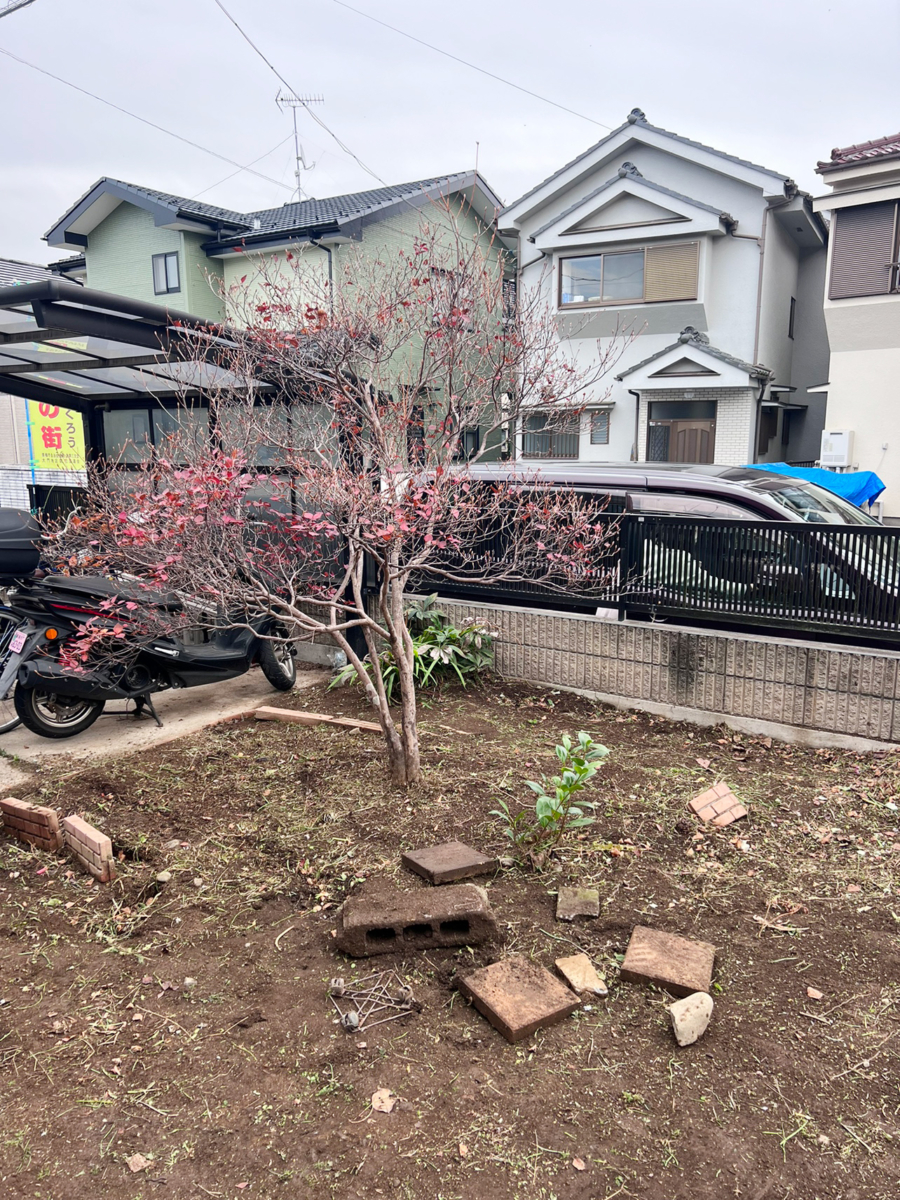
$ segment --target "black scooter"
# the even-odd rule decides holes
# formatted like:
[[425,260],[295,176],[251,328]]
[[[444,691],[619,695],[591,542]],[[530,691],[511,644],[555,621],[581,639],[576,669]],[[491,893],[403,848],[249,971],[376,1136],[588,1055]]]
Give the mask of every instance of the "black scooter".
[[179,633],[135,643],[134,654],[97,666],[71,671],[60,662],[60,647],[93,619],[109,617],[109,610],[101,606],[113,599],[175,613],[184,613],[184,602],[176,595],[154,594],[142,586],[101,577],[53,575],[35,579],[39,552],[21,547],[14,554],[10,542],[26,533],[34,540],[36,531],[29,514],[20,513],[20,530],[5,529],[13,514],[9,509],[0,515],[0,575],[13,588],[2,615],[16,624],[0,664],[0,702],[13,696],[16,713],[26,728],[43,737],[58,739],[78,735],[97,720],[109,700],[134,701],[136,716],[146,710],[161,725],[150,696],[166,689],[194,687],[236,678],[258,664],[269,683],[278,691],[289,691],[297,680],[293,648],[284,631],[271,617],[260,617],[242,628],[190,628]]

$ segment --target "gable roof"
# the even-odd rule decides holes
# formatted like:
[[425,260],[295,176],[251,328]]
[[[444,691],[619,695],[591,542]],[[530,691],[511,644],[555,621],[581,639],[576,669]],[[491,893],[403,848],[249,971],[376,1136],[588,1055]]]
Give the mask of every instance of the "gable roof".
[[717,216],[724,222],[733,222],[733,218],[728,214],[702,202],[698,201],[646,179],[632,163],[625,162],[619,169],[615,177],[609,180],[585,196],[581,197],[561,213],[556,215],[531,235],[536,238],[580,209],[611,188],[619,186],[620,180],[626,179],[631,180],[642,188],[646,188],[694,208],[703,210]]
[[500,213],[501,218],[576,166],[592,157],[605,146],[611,143],[631,127],[653,133],[677,143],[710,154],[727,162],[768,175],[781,182],[784,187],[794,186],[790,177],[747,160],[649,123],[641,109],[635,107],[621,125],[517,199],[506,206]]
[[48,267],[16,260],[6,259],[0,259],[0,287],[7,287],[40,281],[51,277],[52,273]]
[[760,379],[768,379],[773,373],[770,369],[760,364],[751,364],[715,347],[710,345],[707,336],[691,326],[687,326],[680,334],[677,341],[624,370],[615,376],[616,380],[620,381],[673,351],[685,346],[689,346],[720,361],[745,372],[752,377]]
[[858,162],[900,158],[900,133],[843,148],[832,149],[830,160],[826,162],[818,161],[816,169],[817,173],[824,174]]
[[274,234],[302,235],[307,232],[340,227],[351,222],[374,217],[388,209],[406,203],[419,204],[428,199],[474,188],[482,193],[484,209],[500,209],[500,201],[478,173],[467,171],[321,199],[310,199],[273,208],[242,213],[157,190],[105,177],[92,186],[56,223],[44,237],[51,246],[86,247],[88,233],[122,202],[130,203],[151,212],[157,225],[163,226],[185,221],[199,231],[208,230],[224,245],[271,239]]

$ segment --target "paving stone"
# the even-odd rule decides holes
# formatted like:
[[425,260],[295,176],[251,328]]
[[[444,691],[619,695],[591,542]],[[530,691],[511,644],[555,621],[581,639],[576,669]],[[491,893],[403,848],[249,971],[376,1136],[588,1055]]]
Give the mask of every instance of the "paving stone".
[[45,850],[56,851],[62,847],[63,839],[57,812],[52,808],[36,805],[11,797],[0,800],[0,819],[4,828],[10,835]]
[[269,720],[310,725],[326,724],[343,728],[349,728],[382,733],[381,726],[376,723],[349,718],[312,713],[296,710],[288,710],[267,706],[261,706],[255,710],[255,717],[259,720]]
[[728,785],[720,782],[690,800],[689,806],[698,817],[719,827],[727,826],[737,819],[747,816],[747,810],[738,800]]
[[711,944],[689,939],[647,927],[637,926],[633,931],[620,972],[621,979],[625,981],[653,984],[677,996],[687,996],[696,992],[710,992],[716,948]]
[[440,845],[403,853],[401,859],[402,865],[436,885],[493,872],[498,868],[497,859],[486,855],[477,850],[458,841],[451,841]]
[[535,1033],[538,1029],[558,1023],[579,1008],[579,1001],[568,988],[552,976],[549,971],[523,957],[513,957],[480,969],[460,980],[459,989],[500,1033],[509,1041],[515,1043]]
[[589,992],[598,996],[608,996],[608,989],[606,983],[598,974],[593,964],[586,954],[580,953],[555,960],[556,968],[569,985],[576,993]]
[[413,892],[384,891],[374,895],[364,894],[350,897],[339,912],[336,944],[339,949],[355,957],[364,957],[384,953],[472,945],[499,939],[499,928],[483,889],[471,884],[457,884],[434,890],[421,889]]
[[111,839],[76,815],[63,818],[62,829],[66,844],[71,852],[93,876],[102,882],[111,882],[116,878]]
[[560,887],[558,891],[556,915],[556,920],[571,922],[577,917],[597,918],[599,914],[599,893],[598,889],[586,888]]
[[704,992],[695,992],[679,1000],[668,1006],[674,1034],[679,1046],[688,1046],[697,1041],[705,1032],[709,1025],[714,1008],[714,1003],[710,995]]

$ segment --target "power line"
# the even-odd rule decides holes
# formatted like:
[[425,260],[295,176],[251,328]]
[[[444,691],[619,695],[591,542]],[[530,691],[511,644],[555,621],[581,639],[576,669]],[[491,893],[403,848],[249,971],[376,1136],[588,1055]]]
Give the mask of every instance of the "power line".
[[563,111],[611,131],[613,127],[570,108],[503,77],[415,36],[364,11],[356,8],[342,0],[333,0],[334,3],[437,53],[486,76]]
[[[200,196],[218,187],[254,165],[272,154],[287,142],[291,140],[292,134],[289,134],[269,150],[265,152],[245,166],[238,169],[211,185],[194,194],[190,199],[196,199]],[[282,183],[282,186],[288,186]]]
[[[213,0],[242,37],[290,93],[296,95],[298,93],[254,42],[220,0]],[[309,115],[319,126],[325,130],[341,149],[345,153],[350,157],[368,174],[378,181],[382,186],[387,187],[387,183],[373,170],[364,163],[315,112],[307,108]]]
[[11,59],[36,71],[72,89],[179,141],[239,169],[236,173],[245,171],[275,185],[293,190],[288,184],[257,171],[213,150],[160,125],[129,110],[15,54],[0,46],[0,53]]

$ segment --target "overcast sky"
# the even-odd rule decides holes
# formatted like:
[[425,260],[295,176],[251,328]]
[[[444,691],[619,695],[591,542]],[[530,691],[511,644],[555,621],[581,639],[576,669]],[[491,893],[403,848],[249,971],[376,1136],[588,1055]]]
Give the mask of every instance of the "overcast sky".
[[[640,5],[602,0],[471,0],[426,4],[418,0],[351,0],[355,7],[589,118],[572,115],[420,46],[331,0],[223,0],[225,6],[298,93],[325,97],[315,111],[367,168],[391,184],[473,167],[478,143],[481,174],[508,203],[616,126],[638,105],[653,123],[790,175],[813,193],[824,191],[813,167],[835,147],[900,131],[900,0],[737,0],[644,0]],[[40,240],[48,228],[98,178],[105,175],[246,211],[291,200],[294,167],[290,117],[274,104],[280,83],[212,0],[39,0],[0,20],[0,47],[245,166],[252,161],[267,180],[242,172],[223,182],[236,168],[115,111],[8,57],[0,56],[0,101],[3,113],[0,171],[1,256],[42,263],[61,256]],[[315,168],[303,176],[306,193],[320,197],[377,186],[377,181],[301,112],[303,149]]]

